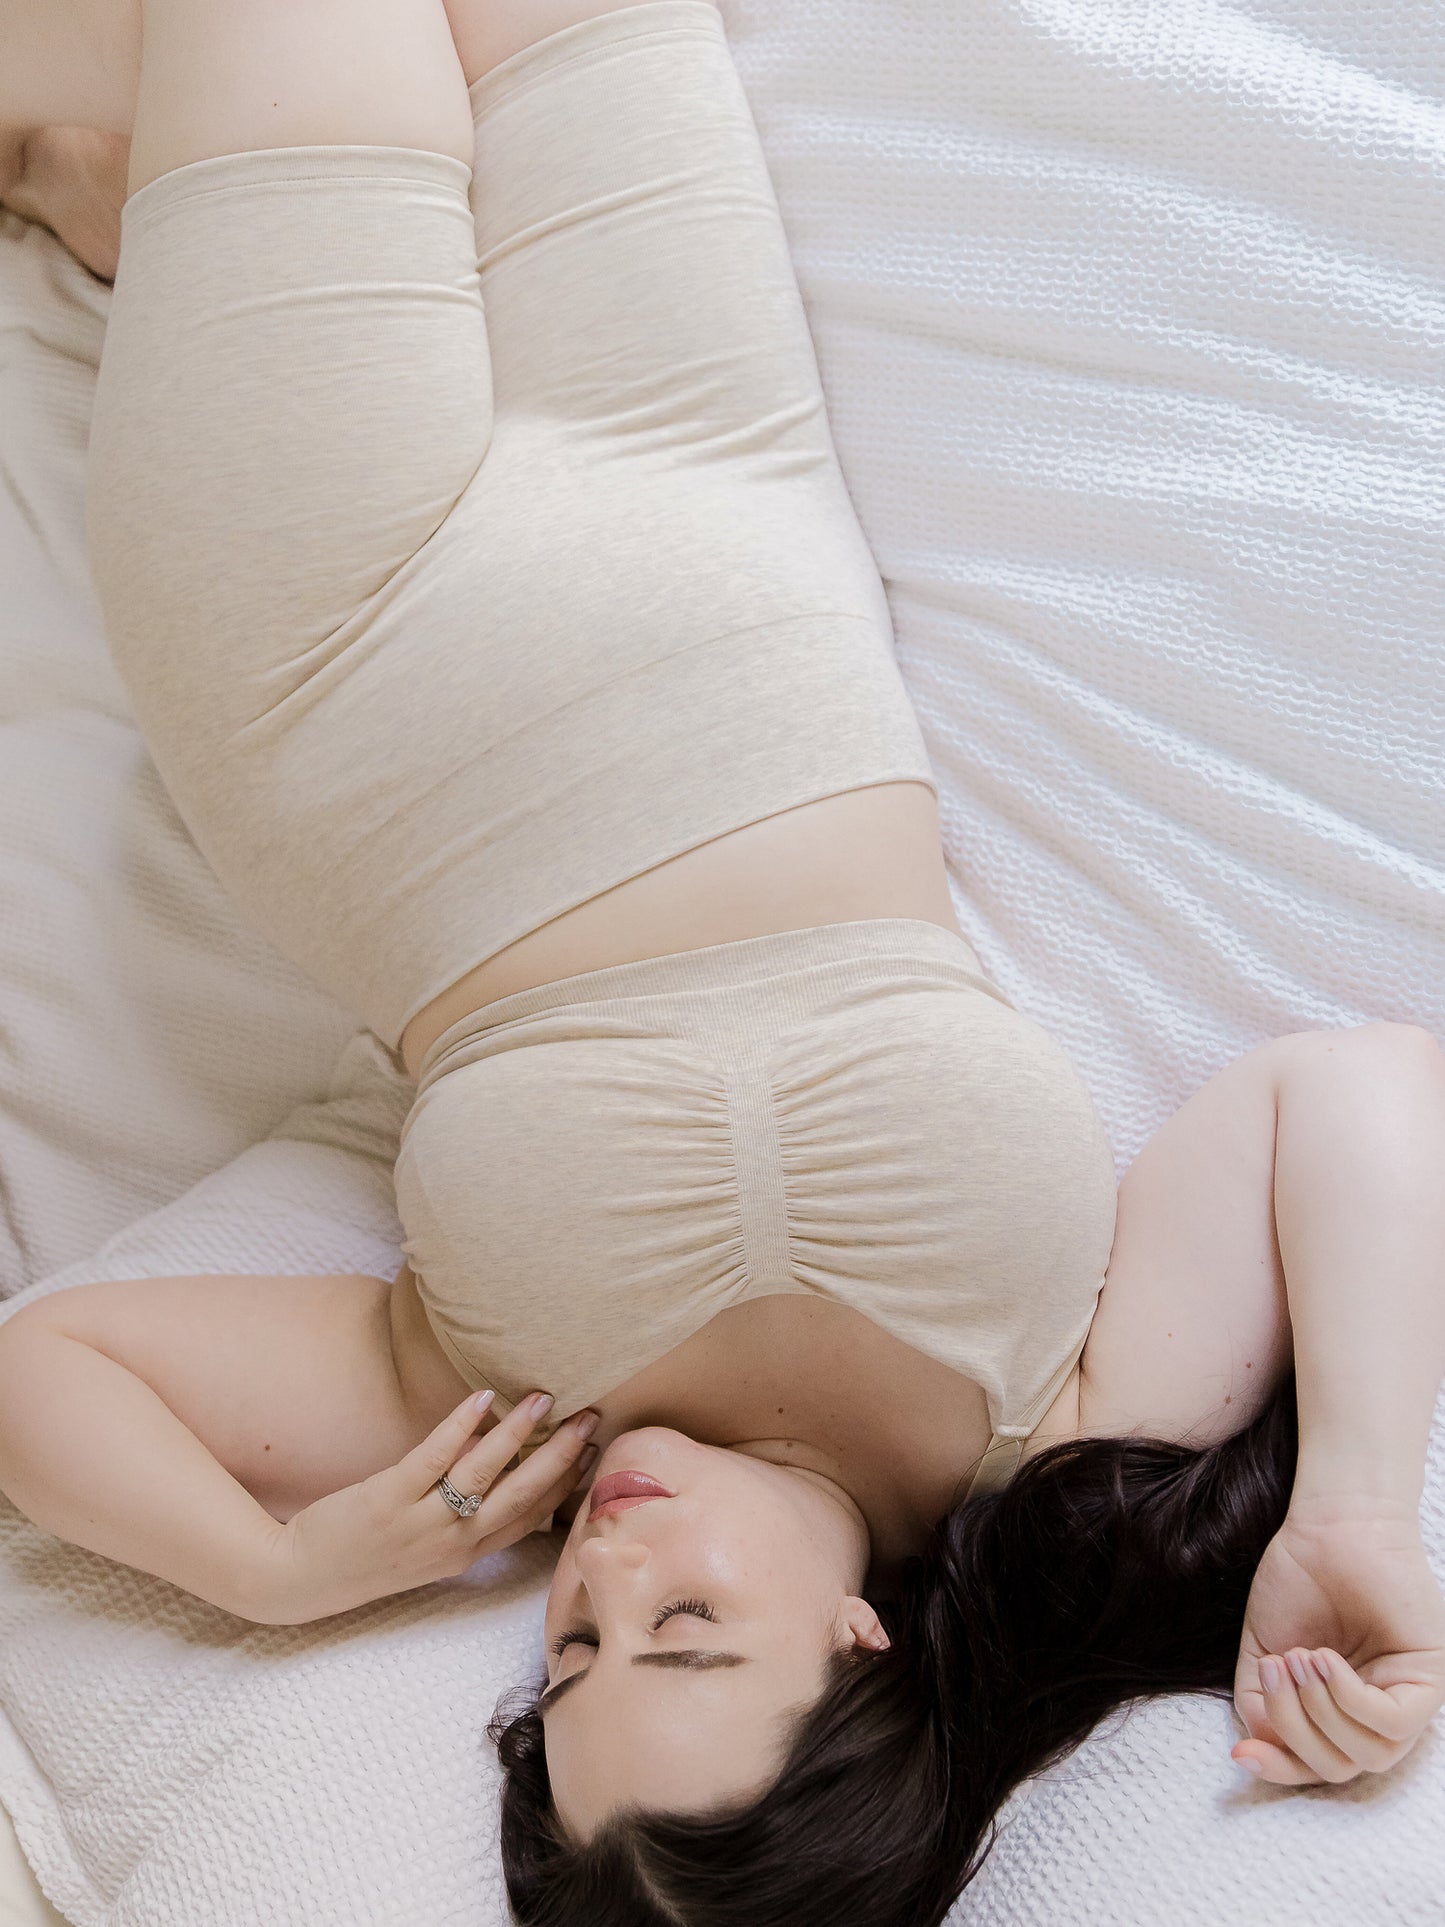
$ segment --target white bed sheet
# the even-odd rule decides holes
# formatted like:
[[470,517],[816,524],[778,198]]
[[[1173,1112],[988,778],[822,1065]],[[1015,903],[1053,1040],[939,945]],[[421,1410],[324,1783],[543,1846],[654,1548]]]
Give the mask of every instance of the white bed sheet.
[[[1341,0],[985,0],[961,13],[951,0],[733,0],[723,8],[773,169],[813,323],[843,464],[891,591],[902,663],[938,770],[960,919],[994,974],[1075,1054],[1126,1160],[1189,1089],[1249,1045],[1287,1028],[1395,1016],[1445,1033],[1445,655],[1440,629],[1445,513],[1445,17],[1424,0],[1365,10]],[[108,295],[46,235],[0,215],[0,1291],[178,1269],[377,1270],[398,1264],[385,1177],[396,1068],[231,913],[155,781],[100,641],[78,512],[86,423]],[[8,1512],[0,1520],[0,1791],[51,1897],[76,1927],[193,1927],[197,1920],[491,1925],[505,1912],[488,1829],[496,1782],[478,1732],[494,1688],[531,1669],[545,1558],[539,1549],[319,1629],[248,1629],[158,1583],[50,1542]],[[1237,1785],[1224,1709],[1180,1700],[1137,1713],[1025,1794],[960,1920],[1093,1927],[1119,1920],[1379,1927],[1445,1921],[1444,1750],[1438,1733],[1387,1781],[1305,1797]],[[1436,1459],[1429,1502],[1437,1545],[1444,1476]]]

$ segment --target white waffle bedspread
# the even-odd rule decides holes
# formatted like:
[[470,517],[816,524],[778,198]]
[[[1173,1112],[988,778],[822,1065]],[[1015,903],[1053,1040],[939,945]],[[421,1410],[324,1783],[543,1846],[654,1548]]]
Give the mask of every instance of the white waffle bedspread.
[[[781,195],[849,481],[890,588],[902,663],[939,776],[960,920],[1000,983],[1074,1053],[1111,1128],[1122,1166],[1181,1098],[1232,1057],[1278,1031],[1388,1017],[1445,1030],[1445,19],[1434,0],[969,0],[728,0],[723,9]],[[0,215],[0,1293],[173,1272],[393,1272],[401,1261],[388,1172],[407,1091],[388,1055],[236,918],[179,824],[140,746],[104,651],[85,565],[80,466],[108,296],[49,236]],[[74,1927],[496,1927],[505,1917],[493,1821],[497,1779],[481,1729],[499,1690],[536,1670],[547,1551],[532,1545],[468,1575],[304,1629],[251,1628],[152,1578],[57,1544],[0,1504],[0,1796],[46,1892]],[[1339,1791],[1285,1793],[1241,1783],[1227,1708],[1181,1699],[1136,1711],[1016,1799],[993,1859],[956,1918],[988,1927],[1406,1927],[1445,1920],[1445,1736],[1435,1731],[1395,1774]],[[1439,1413],[1424,1516],[1435,1556],[1445,1562],[1445,1407]]]

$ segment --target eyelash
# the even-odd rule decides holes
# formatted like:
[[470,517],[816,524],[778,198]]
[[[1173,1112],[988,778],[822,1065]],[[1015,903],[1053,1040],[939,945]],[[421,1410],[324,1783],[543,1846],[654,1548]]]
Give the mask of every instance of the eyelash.
[[[661,1609],[652,1622],[650,1630],[656,1632],[667,1619],[680,1614],[685,1614],[711,1621],[715,1620],[715,1614],[705,1601],[694,1599],[683,1599],[671,1603]],[[571,1631],[562,1634],[551,1644],[551,1651],[556,1656],[560,1656],[571,1643],[582,1643],[595,1646],[596,1642],[581,1632]]]

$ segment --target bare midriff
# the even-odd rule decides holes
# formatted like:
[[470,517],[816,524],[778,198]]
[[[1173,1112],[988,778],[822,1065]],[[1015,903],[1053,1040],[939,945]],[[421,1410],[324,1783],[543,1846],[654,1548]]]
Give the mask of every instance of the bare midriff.
[[844,792],[778,814],[718,837],[586,901],[496,953],[442,992],[411,1019],[401,1038],[401,1057],[414,1079],[432,1042],[453,1024],[505,996],[597,969],[753,937],[847,921],[901,918],[933,923],[961,935],[948,886],[936,799],[928,784],[909,780]]

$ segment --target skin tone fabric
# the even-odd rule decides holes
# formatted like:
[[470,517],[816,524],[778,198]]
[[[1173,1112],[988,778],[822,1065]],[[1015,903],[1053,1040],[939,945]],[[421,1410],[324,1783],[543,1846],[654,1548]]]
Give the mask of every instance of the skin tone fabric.
[[[665,0],[580,22],[524,50],[471,85],[476,175],[452,153],[348,143],[211,155],[145,180],[130,197],[96,400],[87,488],[89,538],[111,646],[166,784],[221,880],[275,942],[396,1047],[409,1018],[480,959],[606,888],[739,826],[838,791],[933,777],[895,659],[886,600],[834,454],[811,340],[761,148],[716,10],[698,0]],[[1113,1162],[1093,1107],[1065,1056],[997,995],[955,933],[883,920],[769,939],[775,969],[799,969],[790,994],[726,974],[746,945],[711,946],[612,982],[650,985],[653,1038],[619,1039],[616,1011],[503,999],[482,1041],[430,1051],[398,1166],[398,1205],[431,1329],[460,1373],[512,1402],[545,1380],[560,1423],[743,1297],[803,1288],[849,1303],[987,1389],[1001,1476],[1083,1345],[1113,1232]],[[829,1140],[813,1164],[852,1171],[846,1197],[824,1182],[811,1201],[824,1243],[890,1210],[889,1187],[907,1186],[921,1232],[906,1250],[861,1242],[861,1268],[823,1264],[798,1283],[808,1129]],[[809,1127],[787,1078],[837,1116]],[[660,1117],[677,1125],[663,1168]]]
[[384,146],[310,146],[220,155],[171,170],[131,195],[96,398],[87,489],[88,533],[108,637],[151,751],[192,833],[232,895],[277,944],[395,1048],[409,1018],[484,958],[587,899],[712,838],[823,796],[888,782],[936,784],[896,662],[886,598],[836,461],[810,336],[765,162],[716,10],[698,0],[669,0],[579,23],[475,82],[476,175],[451,154]]

